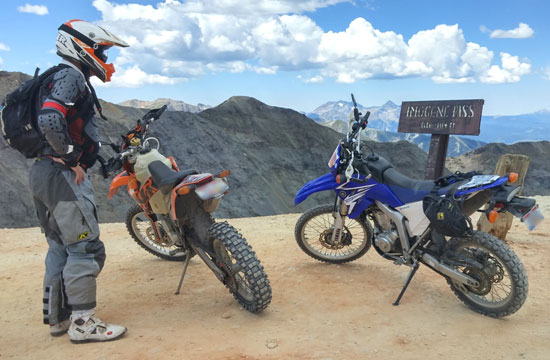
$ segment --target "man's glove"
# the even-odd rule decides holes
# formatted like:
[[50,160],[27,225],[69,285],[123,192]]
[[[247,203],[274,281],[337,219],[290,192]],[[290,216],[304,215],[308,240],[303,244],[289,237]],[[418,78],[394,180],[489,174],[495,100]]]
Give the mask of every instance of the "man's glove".
[[73,167],[77,166],[82,153],[80,149],[76,147],[74,147],[73,151],[69,153],[62,156],[61,157],[61,158],[67,166],[72,168]]

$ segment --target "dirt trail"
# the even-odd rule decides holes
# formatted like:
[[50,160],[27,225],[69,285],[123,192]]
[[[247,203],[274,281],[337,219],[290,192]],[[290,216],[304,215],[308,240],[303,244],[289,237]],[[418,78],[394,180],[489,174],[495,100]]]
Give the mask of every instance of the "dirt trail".
[[[39,229],[0,229],[0,325],[0,358],[37,359],[82,359],[390,359],[399,357],[405,359],[548,359],[550,348],[550,303],[547,283],[550,278],[550,220],[545,220],[535,232],[528,233],[523,224],[515,222],[509,235],[510,245],[523,261],[529,277],[530,292],[527,301],[519,312],[505,319],[496,320],[479,315],[469,310],[453,295],[444,279],[425,267],[421,267],[399,306],[391,306],[407,276],[408,268],[396,266],[380,257],[372,250],[356,262],[342,266],[321,264],[302,253],[294,241],[293,230],[298,214],[228,220],[245,235],[266,269],[273,289],[273,302],[263,314],[254,315],[242,310],[225,289],[198,259],[192,259],[180,296],[174,295],[183,264],[163,261],[144,252],[129,237],[123,224],[104,224],[101,228],[108,255],[106,266],[99,278],[98,314],[102,319],[126,325],[130,329],[123,339],[111,343],[72,345],[67,336],[52,339],[42,321],[41,286],[46,246]],[[539,198],[546,216],[550,219],[550,198]]]

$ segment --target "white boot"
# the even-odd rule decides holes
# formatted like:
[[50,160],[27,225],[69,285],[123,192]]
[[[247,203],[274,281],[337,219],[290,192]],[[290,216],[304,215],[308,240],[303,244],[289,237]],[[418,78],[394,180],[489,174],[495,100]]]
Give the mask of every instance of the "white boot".
[[68,319],[56,324],[50,324],[50,335],[56,337],[63,335],[67,332],[69,328],[71,323],[69,319]]
[[103,341],[108,341],[116,339],[120,337],[128,330],[123,326],[105,323],[95,316],[92,311],[92,314],[79,315],[71,314],[71,322],[68,333],[71,342],[75,343],[79,343]]

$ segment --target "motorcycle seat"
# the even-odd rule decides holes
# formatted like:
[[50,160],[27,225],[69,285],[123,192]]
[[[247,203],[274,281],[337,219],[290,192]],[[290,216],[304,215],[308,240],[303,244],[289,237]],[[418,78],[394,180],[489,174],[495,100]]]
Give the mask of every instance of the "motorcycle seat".
[[174,186],[180,182],[186,177],[193,174],[198,174],[197,170],[191,169],[176,172],[161,161],[157,160],[150,163],[148,166],[154,185],[164,194],[168,194],[174,187]]
[[398,171],[385,159],[383,157],[377,156],[377,160],[369,160],[368,167],[374,178],[388,186],[397,197],[400,200],[404,203],[409,203],[422,200],[435,186],[434,180],[417,180],[404,175]]
[[[402,174],[393,168],[389,168],[384,173],[384,182],[396,195],[403,203],[408,203],[420,201],[436,186],[435,181],[431,180],[416,180],[408,177]],[[439,195],[447,194],[450,191],[456,191],[456,184],[454,183],[447,186],[436,189]],[[460,180],[461,183],[468,181],[466,180]]]

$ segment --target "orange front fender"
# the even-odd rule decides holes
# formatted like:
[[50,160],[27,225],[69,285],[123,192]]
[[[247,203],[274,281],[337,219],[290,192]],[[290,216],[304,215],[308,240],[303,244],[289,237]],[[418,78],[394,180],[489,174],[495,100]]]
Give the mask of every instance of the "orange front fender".
[[132,177],[125,171],[123,171],[114,178],[111,183],[110,186],[108,194],[108,199],[110,199],[117,193],[118,189],[122,186],[127,186],[129,182]]

